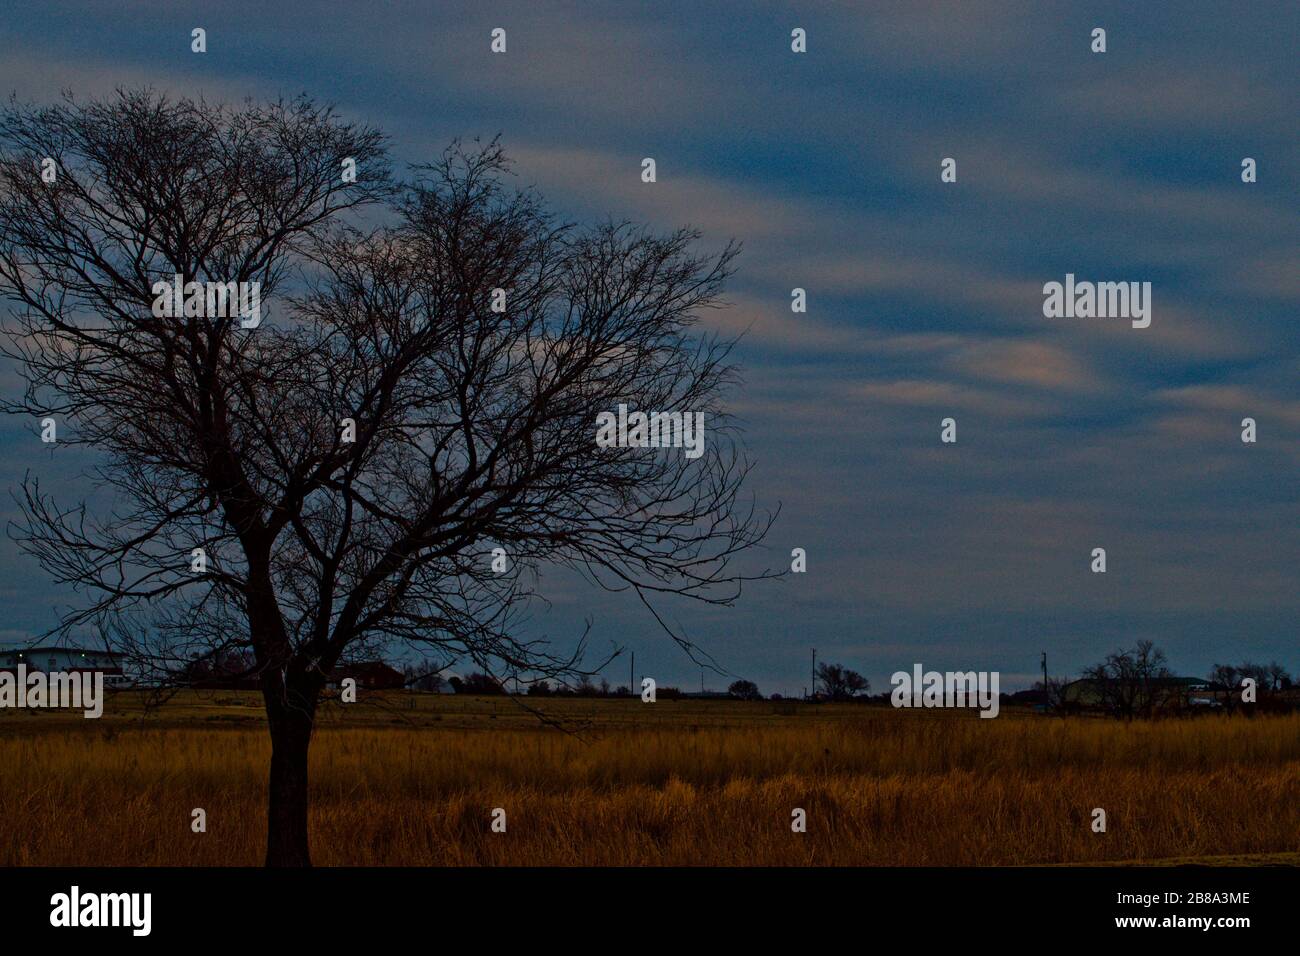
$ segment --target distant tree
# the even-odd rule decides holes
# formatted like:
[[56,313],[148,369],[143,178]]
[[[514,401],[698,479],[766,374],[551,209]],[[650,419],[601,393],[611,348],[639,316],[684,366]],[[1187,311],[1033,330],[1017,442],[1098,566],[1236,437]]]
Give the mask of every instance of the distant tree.
[[[1245,661],[1237,665],[1215,664],[1211,671],[1211,679],[1216,685],[1221,685],[1225,692],[1223,703],[1226,710],[1231,712],[1243,705],[1242,697],[1243,681],[1248,678],[1255,681],[1257,693],[1261,697],[1270,694],[1274,685],[1275,676],[1270,666]],[[1285,671],[1275,677],[1280,681]]]
[[823,663],[818,665],[817,676],[827,697],[833,700],[849,700],[869,691],[869,682],[857,672],[836,664]]
[[1232,713],[1240,701],[1239,692],[1239,672],[1236,666],[1232,665],[1215,663],[1211,668],[1208,678],[1214,690],[1225,692],[1221,702],[1226,712]]
[[447,686],[447,680],[431,665],[425,664],[415,665],[407,664],[403,671],[406,686],[413,689],[429,692],[442,693]]
[[1259,664],[1251,661],[1247,661],[1238,666],[1240,678],[1249,678],[1254,680],[1258,695],[1265,695],[1271,692],[1273,687],[1273,673],[1269,665]]
[[1286,669],[1279,663],[1275,661],[1271,661],[1267,666],[1268,673],[1271,681],[1271,690],[1280,690],[1289,685],[1291,680],[1290,676]]
[[1244,704],[1241,698],[1243,680],[1249,678],[1255,681],[1258,701],[1270,698],[1279,690],[1290,687],[1291,677],[1284,667],[1275,660],[1264,666],[1247,660],[1238,665],[1215,664],[1209,675],[1211,682],[1222,687],[1225,691],[1223,702],[1225,710],[1231,713]]
[[473,672],[463,679],[461,687],[456,689],[458,693],[486,696],[503,695],[506,691],[498,679],[482,672]]
[[1049,677],[1046,683],[1040,681],[1035,683],[1034,688],[1042,692],[1044,696],[1044,702],[1048,709],[1058,712],[1065,712],[1075,707],[1074,703],[1067,700],[1066,688],[1072,683],[1068,677]]
[[553,688],[549,681],[542,680],[530,684],[527,691],[528,696],[551,696],[553,693]]
[[1182,693],[1181,688],[1170,687],[1169,680],[1174,676],[1168,667],[1165,653],[1150,640],[1140,640],[1130,649],[1118,649],[1107,656],[1104,662],[1084,670],[1084,678],[1093,682],[1104,710],[1113,716],[1124,719],[1150,715]]
[[747,680],[741,679],[735,681],[729,686],[728,691],[730,695],[741,700],[762,700],[762,695],[754,682]]

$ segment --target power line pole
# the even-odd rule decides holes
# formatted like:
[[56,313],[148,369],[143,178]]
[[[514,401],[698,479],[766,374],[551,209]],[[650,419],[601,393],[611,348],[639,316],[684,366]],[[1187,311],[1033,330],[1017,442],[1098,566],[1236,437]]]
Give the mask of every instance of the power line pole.
[[1046,651],[1042,651],[1042,658],[1043,682],[1044,704],[1045,710],[1050,703],[1048,682],[1047,661]]
[[630,651],[630,659],[629,690],[634,696],[636,695],[635,680],[635,655],[634,651]]
[[809,695],[809,699],[815,696],[816,688],[816,649],[812,647],[812,670],[811,674],[812,678],[811,683],[811,691]]

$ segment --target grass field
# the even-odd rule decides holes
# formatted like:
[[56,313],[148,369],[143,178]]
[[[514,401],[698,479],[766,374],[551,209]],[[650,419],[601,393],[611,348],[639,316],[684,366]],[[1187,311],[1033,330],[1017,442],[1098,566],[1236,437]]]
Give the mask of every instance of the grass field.
[[[949,712],[901,712],[875,707],[721,702],[551,699],[540,707],[570,732],[549,728],[508,700],[372,693],[367,704],[326,707],[312,749],[314,860],[323,865],[746,865],[981,865],[1137,862],[1295,863],[1300,845],[1300,717],[1208,718],[1127,724],[1097,719],[1062,720],[1007,710],[995,721]],[[265,849],[265,783],[270,749],[256,694],[184,694],[149,712],[135,695],[116,694],[101,721],[48,712],[0,711],[0,863],[7,865],[258,865]],[[191,809],[207,810],[207,833],[191,832]],[[1091,832],[1092,808],[1107,810],[1107,833]],[[806,810],[807,833],[791,833],[791,810]],[[507,832],[491,832],[491,812],[506,810]]]

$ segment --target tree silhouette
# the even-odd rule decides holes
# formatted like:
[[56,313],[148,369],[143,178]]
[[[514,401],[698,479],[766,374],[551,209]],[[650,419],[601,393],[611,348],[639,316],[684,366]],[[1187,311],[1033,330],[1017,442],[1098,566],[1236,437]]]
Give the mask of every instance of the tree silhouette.
[[1166,653],[1151,640],[1138,640],[1131,649],[1121,648],[1107,655],[1103,662],[1085,669],[1082,677],[1093,684],[1103,709],[1114,716],[1129,720],[1139,717],[1149,717],[1165,706],[1180,702],[1184,694],[1184,687],[1169,683],[1174,675],[1168,667]]
[[[23,514],[10,532],[57,581],[74,586],[86,599],[63,616],[59,630],[98,625],[160,680],[200,653],[251,651],[271,733],[267,865],[309,865],[307,752],[327,676],[340,662],[393,641],[410,641],[435,657],[535,677],[577,673],[582,650],[556,654],[545,640],[518,637],[520,616],[545,564],[573,567],[598,586],[632,593],[689,649],[654,607],[662,594],[728,604],[749,577],[734,568],[736,555],[760,541],[771,521],[740,498],[748,466],[720,402],[733,377],[728,344],[696,333],[698,311],[715,304],[737,248],[702,256],[690,230],[661,235],[615,221],[583,228],[557,223],[533,192],[506,188],[507,162],[498,146],[451,149],[401,182],[391,177],[380,132],[347,122],[307,99],[231,108],[132,90],[107,100],[37,108],[11,104],[0,116],[0,290],[14,306],[6,353],[18,361],[28,388],[5,410],[60,422],[60,446],[88,446],[96,487],[112,492],[108,506],[55,502],[29,475],[19,496]],[[595,417],[623,403],[634,409],[702,412],[708,425],[705,454],[691,459],[677,449],[596,446]],[[256,329],[228,316],[155,317],[153,285],[178,274],[184,282],[257,282],[272,314]],[[47,156],[56,172],[53,183],[40,176]]]
[[762,699],[762,696],[757,686],[754,682],[743,679],[738,679],[731,684],[728,688],[728,693],[733,697],[743,700],[753,701]]
[[832,700],[850,700],[869,690],[869,681],[857,672],[838,664],[822,663],[817,667],[817,679],[823,688],[823,692]]

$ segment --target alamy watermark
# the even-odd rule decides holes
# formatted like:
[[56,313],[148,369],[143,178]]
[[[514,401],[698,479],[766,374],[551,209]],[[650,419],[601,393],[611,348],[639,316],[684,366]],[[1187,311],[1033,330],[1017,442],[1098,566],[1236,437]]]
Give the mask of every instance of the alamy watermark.
[[154,283],[151,290],[155,298],[152,304],[152,314],[157,318],[222,318],[239,317],[241,328],[254,329],[261,323],[261,309],[260,282],[184,282],[182,274],[174,274],[171,282],[164,280]]
[[0,671],[0,708],[49,708],[82,709],[87,720],[102,717],[104,697],[104,673],[97,671],[28,671],[26,665],[19,663],[14,671]]
[[1073,273],[1067,273],[1064,284],[1053,281],[1043,285],[1043,315],[1049,318],[1128,318],[1134,328],[1147,328],[1151,322],[1151,282],[1106,282],[1076,281]]
[[696,459],[703,454],[704,432],[704,414],[700,412],[629,412],[627,404],[619,404],[617,415],[609,410],[597,414],[596,446],[600,448],[618,447],[643,448],[685,448],[685,458]]
[[951,672],[923,671],[923,665],[916,663],[911,673],[900,671],[891,675],[891,683],[894,687],[890,701],[895,708],[979,707],[981,718],[995,718],[999,712],[999,672]]
[[151,931],[151,894],[147,892],[117,893],[82,893],[77,885],[73,885],[68,893],[56,893],[51,898],[50,925],[57,928],[96,927],[129,927],[135,937],[149,936]]

